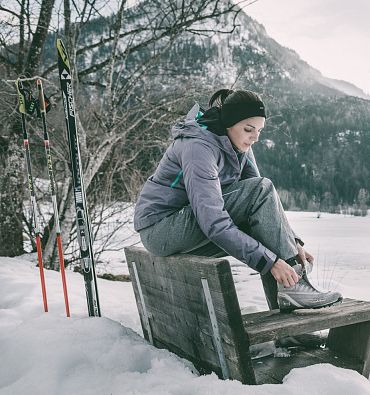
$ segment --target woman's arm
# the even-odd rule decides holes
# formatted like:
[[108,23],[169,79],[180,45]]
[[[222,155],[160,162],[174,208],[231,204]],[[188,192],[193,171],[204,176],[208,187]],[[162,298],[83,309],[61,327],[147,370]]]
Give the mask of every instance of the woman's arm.
[[274,263],[276,255],[265,247],[259,242],[250,236],[238,229],[225,209],[218,173],[216,154],[210,146],[203,142],[191,139],[184,139],[182,142],[180,162],[183,172],[183,178],[189,201],[198,223],[201,229],[207,238],[223,249],[226,253],[245,263],[254,269],[263,274],[269,271]]
[[[259,177],[261,176],[257,165],[253,151],[252,146],[246,154],[245,164],[244,165],[241,172],[241,180],[253,177]],[[292,229],[296,242],[301,246],[305,245],[304,244],[304,243],[300,237],[300,236],[296,234],[296,232]]]

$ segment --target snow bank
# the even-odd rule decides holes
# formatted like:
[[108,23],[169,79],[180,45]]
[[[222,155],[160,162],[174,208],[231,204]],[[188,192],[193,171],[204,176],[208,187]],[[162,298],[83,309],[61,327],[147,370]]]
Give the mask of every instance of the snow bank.
[[[35,255],[27,255],[20,258],[0,258],[0,395],[80,394],[107,395],[111,394],[192,395],[237,395],[241,394],[250,395],[345,395],[353,394],[370,395],[370,385],[368,380],[356,372],[323,364],[293,370],[286,376],[283,384],[277,385],[248,386],[236,381],[222,381],[214,374],[199,377],[190,364],[167,351],[154,348],[141,337],[141,328],[131,283],[113,282],[99,279],[98,284],[103,318],[88,318],[82,276],[66,270],[72,318],[66,319],[60,275],[56,272],[45,271],[49,313],[43,312],[38,270]],[[354,246],[360,258],[348,255],[349,259],[334,270],[331,284],[340,286],[346,297],[357,296],[363,299],[369,299],[370,267],[357,267],[358,262],[365,263],[368,258],[367,252]],[[326,245],[322,240],[321,257],[329,256],[336,246],[340,252],[341,239],[335,235],[342,233],[344,221],[352,233],[347,233],[346,245],[356,245],[358,237],[352,224],[362,224],[361,219],[340,218],[308,219],[307,214],[291,214],[297,232],[303,231],[315,249],[316,233],[308,223],[314,221],[332,229]],[[235,259],[232,265],[239,301],[244,311],[264,310],[266,306],[259,277]],[[324,274],[326,265],[320,264],[316,269]],[[343,272],[348,274],[340,281]]]
[[324,364],[301,369],[294,369],[286,378],[283,385],[246,386],[236,381],[221,381],[214,374],[200,377],[192,373],[189,363],[164,350],[159,350],[151,346],[136,333],[107,318],[87,318],[75,317],[67,319],[56,314],[49,313],[40,315],[16,326],[10,331],[1,334],[0,351],[0,394],[7,394],[131,394],[172,395],[237,394],[273,394],[296,395],[298,390],[301,395],[329,394],[346,395],[351,393],[365,395],[370,393],[370,387],[367,380],[355,372]]

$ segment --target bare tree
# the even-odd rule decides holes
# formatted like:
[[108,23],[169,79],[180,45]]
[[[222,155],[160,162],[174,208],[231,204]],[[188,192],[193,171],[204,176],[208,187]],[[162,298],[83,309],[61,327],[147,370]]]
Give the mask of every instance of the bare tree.
[[[4,99],[4,106],[9,116],[3,124],[4,132],[2,136],[1,166],[4,170],[0,175],[0,255],[16,255],[23,252],[22,227],[22,204],[24,196],[23,191],[23,164],[22,157],[20,123],[15,119],[11,104],[8,99]],[[36,30],[32,31],[30,16],[31,11],[29,2],[23,0],[14,4],[15,8],[10,3],[9,8],[0,3],[0,12],[8,16],[1,24],[0,47],[0,67],[5,70],[8,77],[21,74],[32,75],[39,67],[42,52],[49,27],[54,0],[43,0],[40,6]],[[1,85],[1,91],[8,91],[8,87]],[[13,31],[18,29],[18,35]]]
[[[94,187],[97,192],[96,208],[99,201],[102,210],[98,216],[101,225],[105,220],[104,207],[112,207],[114,183],[121,182],[127,196],[133,198],[143,180],[138,177],[138,172],[133,165],[140,157],[152,159],[146,154],[155,149],[163,152],[168,143],[168,133],[158,132],[181,115],[177,111],[194,92],[187,86],[178,86],[170,92],[161,92],[165,57],[170,55],[171,48],[182,35],[203,36],[219,32],[230,35],[236,27],[236,18],[241,10],[240,6],[228,0],[150,0],[139,2],[133,7],[128,8],[125,0],[121,0],[114,15],[98,19],[105,24],[99,36],[87,37],[90,22],[99,16],[106,3],[95,0],[77,2],[63,1],[63,11],[55,9],[54,2],[45,0],[41,4],[36,31],[31,30],[30,3],[20,2],[15,12],[1,5],[0,10],[8,15],[8,28],[19,30],[18,38],[13,46],[4,39],[1,43],[0,66],[8,70],[7,75],[12,76],[22,73],[32,77],[37,71],[50,82],[51,89],[55,90],[53,82],[57,66],[55,62],[41,68],[42,51],[53,17],[62,17],[64,34],[72,60],[76,102],[80,114],[77,118],[83,159],[86,188],[89,194],[94,194]],[[53,148],[63,187],[59,189],[59,207],[63,235],[71,235],[70,241],[74,239],[73,232],[74,221],[71,182],[68,169],[69,163],[65,140],[61,139]],[[45,258],[51,262],[56,255],[52,219],[48,222],[50,231],[45,234]],[[19,167],[9,167],[3,159],[3,166],[18,179],[23,178]],[[59,130],[62,126],[54,119],[49,121],[49,126]],[[0,207],[0,218],[9,218],[9,213]],[[103,171],[106,179],[110,182],[99,182],[99,175]],[[9,243],[0,253],[9,255]],[[3,226],[0,235],[8,232],[9,225]],[[20,193],[17,202],[20,208],[23,197]],[[3,201],[8,202],[11,196],[5,193]],[[21,156],[19,151],[16,155],[19,166]],[[108,188],[99,194],[102,186]],[[109,240],[102,244],[107,248]],[[88,63],[85,59],[94,59]],[[171,79],[176,84],[176,77]],[[223,16],[226,22],[221,23]],[[168,80],[173,73],[169,72]]]

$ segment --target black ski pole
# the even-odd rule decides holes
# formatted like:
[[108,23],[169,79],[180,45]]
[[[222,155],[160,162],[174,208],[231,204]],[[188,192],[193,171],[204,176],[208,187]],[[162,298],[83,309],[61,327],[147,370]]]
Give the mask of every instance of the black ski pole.
[[44,307],[44,311],[48,313],[48,308],[46,290],[43,266],[40,231],[39,221],[33,179],[28,134],[26,126],[25,113],[26,115],[26,94],[21,81],[17,78],[16,84],[19,102],[19,112],[21,113],[22,127],[24,144],[24,151],[28,180],[28,187],[30,192],[30,196],[36,242],[37,253],[41,284],[42,294]]

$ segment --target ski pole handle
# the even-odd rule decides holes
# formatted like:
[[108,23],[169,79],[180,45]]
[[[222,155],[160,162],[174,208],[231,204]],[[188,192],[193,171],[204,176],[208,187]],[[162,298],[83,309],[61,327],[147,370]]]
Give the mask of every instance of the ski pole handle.
[[16,84],[18,96],[18,109],[21,114],[26,114],[26,109],[25,98],[23,92],[23,85],[19,78],[16,80]]
[[38,92],[39,104],[39,108],[42,114],[46,112],[45,100],[44,96],[42,83],[41,79],[37,79],[36,84],[37,84]]

